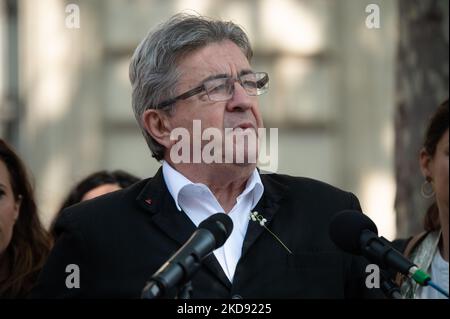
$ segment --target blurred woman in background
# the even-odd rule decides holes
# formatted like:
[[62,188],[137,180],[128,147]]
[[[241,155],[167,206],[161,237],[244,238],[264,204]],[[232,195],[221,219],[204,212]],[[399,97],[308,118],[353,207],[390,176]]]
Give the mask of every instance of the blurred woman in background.
[[[429,274],[434,282],[448,292],[449,288],[449,166],[449,105],[447,100],[437,110],[432,117],[428,126],[423,147],[420,153],[420,166],[425,180],[421,190],[424,197],[434,199],[433,203],[426,212],[424,223],[424,232],[415,236],[408,242],[404,254],[414,263]],[[422,287],[409,280],[403,282],[399,281],[404,298],[429,299],[445,298],[446,297],[428,286]]]
[[39,219],[33,191],[26,172],[25,166],[15,152],[0,138],[0,298],[24,298],[32,288],[51,248],[51,242],[50,237],[43,227]]

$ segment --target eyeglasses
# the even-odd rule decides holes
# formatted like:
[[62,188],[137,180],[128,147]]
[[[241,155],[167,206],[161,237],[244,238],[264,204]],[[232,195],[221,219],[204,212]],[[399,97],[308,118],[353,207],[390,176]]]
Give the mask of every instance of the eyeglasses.
[[240,75],[237,79],[229,77],[222,76],[218,78],[209,79],[205,81],[199,86],[188,91],[174,98],[159,103],[156,107],[158,109],[166,107],[173,104],[177,101],[186,99],[200,93],[205,92],[210,101],[226,101],[232,98],[234,93],[234,83],[237,81],[244,89],[249,96],[258,96],[268,91],[269,78],[267,72],[251,72]]

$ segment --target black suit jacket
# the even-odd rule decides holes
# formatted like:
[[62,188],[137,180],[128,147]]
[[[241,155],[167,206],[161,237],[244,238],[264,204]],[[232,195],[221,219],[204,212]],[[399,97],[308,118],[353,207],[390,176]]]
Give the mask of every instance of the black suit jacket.
[[[360,209],[357,198],[353,195],[318,181],[275,174],[262,174],[261,178],[265,189],[262,197],[255,209],[267,219],[267,227],[280,238],[293,254],[289,254],[271,234],[257,223],[250,221],[243,245],[241,257],[236,268],[233,283],[228,280],[214,254],[210,254],[192,280],[194,298],[230,298],[238,296],[244,298],[329,298],[362,297],[371,295],[379,297],[379,292],[365,289],[365,260],[351,256],[338,250],[328,237],[328,224],[334,214],[345,209]],[[72,207],[66,210],[56,224],[56,230],[60,235],[41,274],[38,283],[31,296],[37,298],[61,298],[70,297],[93,298],[139,298],[146,281],[176,252],[195,230],[195,226],[184,212],[178,211],[174,201],[167,189],[161,168],[154,177],[140,182],[126,189]],[[80,288],[67,289],[66,284],[66,266],[74,263],[80,268]]]

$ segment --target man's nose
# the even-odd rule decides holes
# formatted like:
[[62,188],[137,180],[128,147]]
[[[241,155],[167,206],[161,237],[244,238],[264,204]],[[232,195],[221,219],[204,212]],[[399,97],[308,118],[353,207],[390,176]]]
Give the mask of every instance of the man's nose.
[[240,81],[235,81],[233,88],[233,94],[232,98],[228,101],[227,106],[228,111],[245,111],[253,106],[255,103],[254,98],[253,100],[251,96],[249,96],[243,87],[239,82]]

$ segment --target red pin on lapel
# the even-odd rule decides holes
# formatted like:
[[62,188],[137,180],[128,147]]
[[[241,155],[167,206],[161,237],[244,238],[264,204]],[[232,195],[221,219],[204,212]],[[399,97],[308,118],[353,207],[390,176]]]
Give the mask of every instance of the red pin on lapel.
[[153,204],[152,203],[152,199],[148,198],[150,199],[146,199],[145,202],[149,205]]

